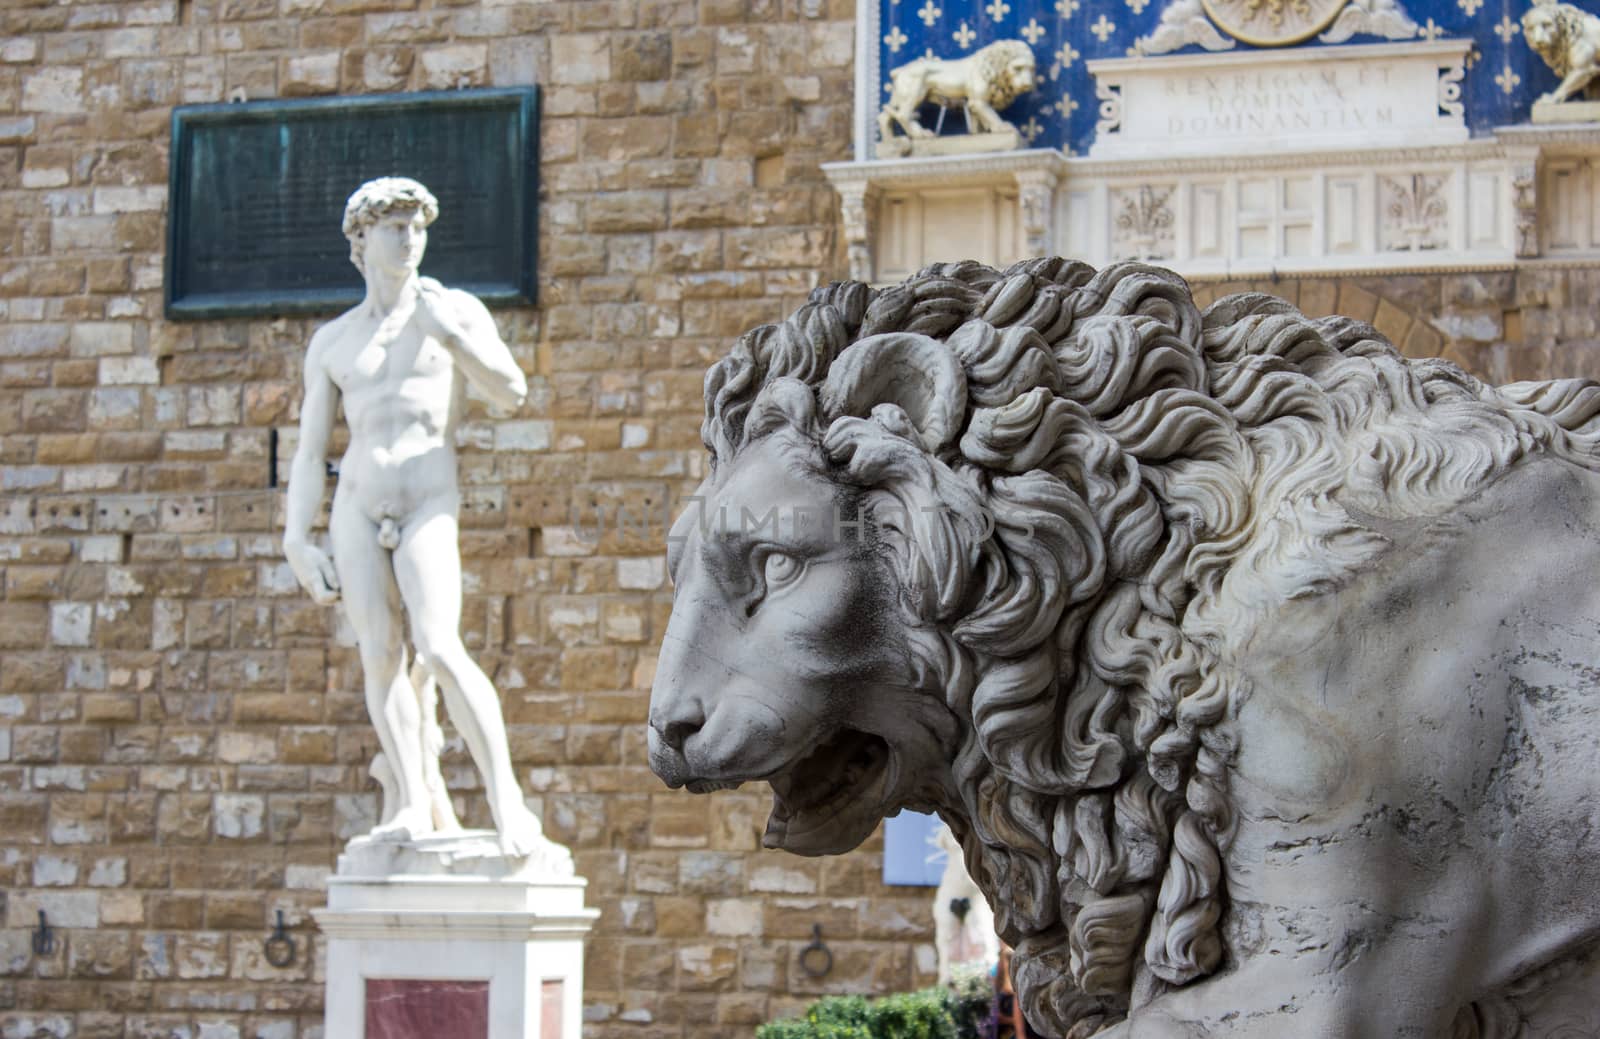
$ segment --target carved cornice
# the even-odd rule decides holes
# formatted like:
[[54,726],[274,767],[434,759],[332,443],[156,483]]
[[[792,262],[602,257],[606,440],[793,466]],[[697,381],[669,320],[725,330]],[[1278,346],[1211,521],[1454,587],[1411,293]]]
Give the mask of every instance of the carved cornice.
[[1065,173],[1065,156],[1053,149],[1029,149],[964,156],[922,157],[845,162],[823,163],[821,168],[828,180],[836,186],[858,181],[867,181],[877,185],[914,186],[918,183],[941,185],[1015,179],[1018,174],[1038,170],[1051,171],[1059,177]]
[[1291,153],[1161,158],[1096,159],[1073,157],[1064,159],[1070,178],[1107,178],[1127,176],[1188,176],[1198,173],[1223,173],[1239,171],[1309,169],[1356,166],[1366,167],[1382,165],[1421,166],[1497,160],[1508,157],[1504,145],[1492,139],[1479,139],[1465,144],[1355,151],[1345,149]]
[[1569,153],[1600,153],[1600,124],[1588,123],[1574,123],[1497,127],[1494,132],[1496,139],[1505,145],[1526,148],[1557,149]]
[[1210,52],[1169,56],[1095,59],[1085,63],[1088,70],[1097,77],[1125,73],[1163,72],[1193,67],[1214,69],[1220,66],[1241,65],[1254,72],[1262,66],[1289,64],[1298,65],[1392,57],[1400,53],[1409,58],[1432,55],[1443,63],[1463,60],[1473,44],[1469,39],[1440,39],[1336,46],[1328,48],[1288,48],[1277,50],[1253,50],[1238,52]]

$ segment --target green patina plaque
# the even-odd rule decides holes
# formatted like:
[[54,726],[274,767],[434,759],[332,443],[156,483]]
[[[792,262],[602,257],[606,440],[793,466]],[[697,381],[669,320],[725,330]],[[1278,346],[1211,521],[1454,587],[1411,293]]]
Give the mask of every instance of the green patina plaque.
[[173,110],[165,291],[166,315],[175,319],[333,312],[357,303],[365,291],[340,228],[345,200],[365,181],[381,176],[410,176],[427,186],[440,201],[440,216],[431,227],[422,272],[493,304],[535,303],[538,177],[538,88],[527,87],[185,106]]

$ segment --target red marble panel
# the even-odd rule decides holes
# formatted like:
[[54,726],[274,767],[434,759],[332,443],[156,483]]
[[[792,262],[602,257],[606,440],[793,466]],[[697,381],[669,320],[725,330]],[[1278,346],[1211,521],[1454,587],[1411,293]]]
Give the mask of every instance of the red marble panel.
[[541,984],[541,1010],[540,1039],[561,1039],[562,1029],[564,986],[564,979],[544,979]]
[[447,1036],[451,1039],[489,1039],[489,984],[487,980],[367,979],[365,993],[365,1039],[440,1039]]

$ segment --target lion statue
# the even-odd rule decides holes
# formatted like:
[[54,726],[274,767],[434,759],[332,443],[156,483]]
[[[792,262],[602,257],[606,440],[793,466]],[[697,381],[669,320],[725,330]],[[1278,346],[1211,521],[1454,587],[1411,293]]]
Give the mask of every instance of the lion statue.
[[1557,1037],[1583,1014],[1600,1027],[1600,983],[1588,951],[1600,933],[1600,384],[1577,380],[1488,387],[1448,362],[1407,360],[1366,323],[1309,319],[1277,297],[1237,294],[1200,311],[1178,275],[1136,263],[1104,269],[1048,258],[997,271],[971,262],[934,267],[882,292],[854,282],[820,289],[785,322],[747,332],[705,378],[709,474],[668,537],[675,598],[649,705],[649,762],[666,784],[702,793],[764,780],[774,795],[763,843],[809,856],[850,851],[899,809],[937,812],[953,831],[1009,945],[1028,1020],[1050,1037],[1339,1039]]
[[897,123],[909,138],[927,138],[934,135],[916,119],[917,108],[925,102],[947,105],[965,103],[968,132],[1015,133],[1017,128],[997,114],[1021,95],[1036,88],[1036,59],[1028,44],[1020,40],[1002,40],[990,44],[962,59],[921,58],[890,70],[891,95],[878,117],[881,140],[888,143],[893,137],[893,125]]
[[1591,83],[1600,72],[1600,18],[1573,5],[1552,0],[1535,0],[1534,6],[1524,13],[1521,22],[1527,43],[1562,80],[1556,89],[1542,96],[1539,101],[1552,104],[1564,102],[1580,92],[1592,95]]

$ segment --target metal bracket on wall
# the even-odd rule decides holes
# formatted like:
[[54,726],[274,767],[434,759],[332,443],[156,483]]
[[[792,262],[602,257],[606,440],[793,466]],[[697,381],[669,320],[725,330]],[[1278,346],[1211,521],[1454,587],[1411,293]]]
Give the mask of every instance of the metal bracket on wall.
[[833,964],[833,957],[831,952],[822,940],[820,924],[814,924],[812,930],[812,941],[803,948],[799,955],[799,965],[808,975],[819,978],[829,973]]
[[41,909],[38,913],[39,926],[31,932],[31,942],[34,953],[40,956],[48,956],[54,953],[56,946],[54,930],[50,927],[45,911]]
[[268,963],[277,968],[288,967],[296,961],[296,943],[286,930],[283,910],[279,909],[276,913],[276,925],[272,933],[264,942],[264,954]]

